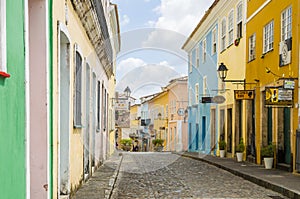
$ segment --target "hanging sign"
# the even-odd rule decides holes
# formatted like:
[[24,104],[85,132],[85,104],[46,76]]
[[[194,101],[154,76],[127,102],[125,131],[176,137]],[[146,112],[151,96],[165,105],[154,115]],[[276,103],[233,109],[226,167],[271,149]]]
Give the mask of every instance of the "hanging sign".
[[253,100],[254,98],[254,90],[234,90],[234,95],[236,100]]
[[284,85],[282,86],[286,89],[294,89],[295,85],[295,81],[293,80],[284,80]]
[[213,97],[212,100],[213,103],[220,104],[224,103],[226,100],[224,96],[220,95],[217,95]]
[[265,105],[268,106],[285,106],[289,107],[293,106],[293,90],[280,88],[274,88],[268,87],[270,88],[266,88],[265,99]]

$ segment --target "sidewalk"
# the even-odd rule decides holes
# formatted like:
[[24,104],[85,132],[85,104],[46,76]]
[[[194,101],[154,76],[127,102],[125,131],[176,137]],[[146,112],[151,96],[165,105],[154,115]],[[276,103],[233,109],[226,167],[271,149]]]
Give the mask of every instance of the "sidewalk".
[[122,161],[123,156],[120,156],[118,151],[116,151],[109,159],[105,161],[103,165],[98,168],[93,175],[89,178],[87,182],[83,183],[82,187],[71,197],[69,198],[76,199],[99,199],[110,198],[113,189],[115,184],[116,179],[118,175],[120,165]]
[[247,162],[238,162],[231,158],[222,158],[209,155],[205,155],[194,152],[186,152],[178,155],[191,158],[205,162],[220,168],[228,171],[234,174],[252,182],[259,185],[277,192],[289,197],[289,198],[300,199],[300,176],[284,171],[279,170],[275,169],[268,170],[264,168],[264,166],[251,163]]

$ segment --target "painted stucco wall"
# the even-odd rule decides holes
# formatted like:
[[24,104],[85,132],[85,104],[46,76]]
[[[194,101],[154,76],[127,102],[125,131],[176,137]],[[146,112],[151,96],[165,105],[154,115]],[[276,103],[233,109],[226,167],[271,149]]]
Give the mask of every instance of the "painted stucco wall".
[[[93,98],[97,97],[97,83],[100,81],[100,114],[101,116],[103,111],[102,104],[102,84],[110,96],[108,78],[98,57],[95,52],[93,47],[87,36],[86,32],[81,23],[70,1],[67,1],[67,10],[64,1],[53,0],[53,26],[53,81],[53,94],[54,92],[53,101],[54,117],[53,126],[54,130],[53,137],[53,143],[57,143],[54,147],[54,160],[53,164],[54,170],[53,178],[54,184],[53,197],[56,198],[59,193],[58,189],[59,185],[59,149],[60,145],[59,138],[59,111],[63,111],[63,107],[59,108],[59,67],[58,63],[60,61],[57,56],[59,47],[58,40],[57,24],[62,23],[67,31],[70,41],[70,76],[71,80],[70,85],[70,119],[69,123],[70,129],[69,135],[70,143],[70,177],[71,191],[75,190],[83,180],[83,168],[84,134],[89,133],[90,137],[94,136],[94,143],[90,138],[90,146],[95,146],[92,153],[90,150],[90,159],[92,155],[94,155],[95,165],[96,166],[106,158],[105,152],[110,150],[104,145],[108,144],[109,135],[107,129],[104,133],[102,123],[101,121],[99,131],[96,130],[96,125],[93,124],[96,117],[96,113],[97,99],[94,104]],[[79,47],[83,62],[82,68],[82,128],[73,129],[73,106],[74,80],[74,75],[75,71],[74,66],[74,56],[75,44]],[[87,89],[86,80],[86,63],[88,63],[90,67],[90,94],[86,95],[86,87]],[[86,113],[86,102],[90,100],[90,113]],[[89,131],[87,133],[87,125],[89,121]],[[87,121],[87,116],[90,119]],[[91,97],[87,99],[89,95]],[[96,88],[94,89],[95,84]]]
[[[261,163],[261,154],[260,156],[261,147],[267,143],[266,135],[267,128],[265,127],[267,116],[263,117],[264,107],[263,103],[264,99],[263,90],[264,92],[266,86],[276,85],[277,80],[279,77],[277,75],[286,77],[299,77],[299,40],[300,36],[299,27],[300,22],[299,17],[299,7],[300,9],[299,1],[287,0],[289,1],[278,1],[280,0],[271,1],[258,12],[259,7],[265,2],[261,0],[258,3],[248,2],[248,8],[247,16],[249,18],[247,25],[247,40],[251,35],[256,34],[256,57],[254,60],[247,62],[246,80],[259,79],[259,84],[256,90],[255,103],[255,109],[256,145],[257,163]],[[280,67],[279,64],[279,44],[281,40],[281,13],[290,6],[292,7],[292,45],[291,64]],[[274,20],[274,38],[273,49],[263,55],[263,27],[272,20]],[[293,153],[295,158],[296,147],[295,144],[295,133],[298,126],[298,110],[295,106],[291,108],[290,135],[290,139],[291,153]],[[272,108],[273,113],[272,124],[272,132],[273,142],[283,144],[278,135],[278,132],[283,128],[278,119],[279,113],[277,108]],[[298,99],[298,95],[299,90],[295,88],[294,92],[294,103],[299,103],[295,99]],[[268,67],[272,73],[277,74],[273,75],[266,72],[266,67]],[[295,171],[295,160],[294,158],[293,167],[293,171]],[[248,61],[249,57],[247,52],[246,60]],[[249,51],[248,45],[246,52]],[[283,119],[281,123],[285,123]],[[296,80],[295,87],[297,84]]]
[[[173,151],[177,150],[178,151],[186,151],[188,143],[187,142],[187,117],[185,123],[184,120],[184,116],[179,116],[177,113],[178,109],[183,108],[181,109],[186,110],[188,103],[188,102],[188,101],[187,78],[185,81],[181,80],[176,81],[168,87],[169,89],[168,113],[168,125],[169,133],[168,141],[167,146],[169,146],[169,150]],[[177,131],[177,135],[175,135],[175,126]],[[171,136],[170,134],[174,134]]]
[[30,0],[29,3],[29,57],[29,67],[30,89],[30,198],[35,199],[46,198],[48,193],[46,188],[48,184],[48,138],[47,140],[48,128],[47,107],[49,103],[47,103],[47,83],[48,79],[47,68],[47,25],[45,22],[47,18],[46,13],[47,6],[46,1]]
[[[218,64],[224,63],[228,69],[226,80],[243,80],[245,77],[245,71],[246,63],[245,65],[246,53],[246,12],[247,2],[244,0],[239,1],[233,0],[230,1],[226,1],[226,5],[219,13],[219,20],[218,22],[221,30],[222,19],[226,19],[226,36],[225,49],[221,51],[221,37],[219,34],[219,45]],[[234,90],[243,90],[244,88],[242,84],[236,84],[229,82],[223,83],[219,79],[219,88],[225,88],[227,92],[220,92],[226,99],[225,103],[219,106],[219,110],[221,109],[225,111],[225,140],[228,144],[227,143],[227,148],[231,146],[231,150],[232,152],[231,157],[235,157],[234,156],[235,147],[238,141],[235,139],[238,139],[237,134],[241,131],[245,143],[246,140],[245,131],[245,124],[246,122],[244,117],[246,113],[245,106],[244,107],[245,101],[241,101],[242,105],[242,114],[240,121],[242,120],[241,129],[237,128],[236,122],[239,116],[235,113],[239,110],[236,110],[237,104],[234,98]],[[229,44],[228,23],[228,18],[231,11],[233,11],[233,42],[237,37],[237,4],[242,3],[243,14],[242,21],[242,36],[238,45],[233,44]],[[231,132],[231,143],[228,139],[229,135],[228,124],[231,120],[232,131]],[[232,116],[230,120],[228,113],[228,109],[232,109]],[[251,89],[249,86],[247,89]],[[217,120],[220,121],[220,118]]]
[[1,112],[0,117],[0,134],[2,138],[0,141],[0,156],[2,160],[0,164],[0,182],[1,198],[12,198],[25,199],[26,195],[26,172],[25,168],[26,164],[26,157],[25,150],[26,146],[25,133],[25,88],[24,84],[25,72],[25,67],[24,20],[24,1],[11,0],[6,2],[6,29],[7,71],[12,77],[5,79],[0,76],[0,108]]

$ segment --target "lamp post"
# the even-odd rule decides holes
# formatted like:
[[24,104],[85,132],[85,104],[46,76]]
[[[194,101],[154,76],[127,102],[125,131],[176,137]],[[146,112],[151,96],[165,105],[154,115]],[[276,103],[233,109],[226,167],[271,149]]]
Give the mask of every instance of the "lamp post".
[[221,82],[226,82],[239,83],[243,84],[245,90],[246,80],[247,79],[239,80],[226,80],[227,74],[228,69],[227,69],[226,65],[223,64],[225,63],[221,63],[219,66],[219,67],[217,71],[218,71],[218,74],[219,78],[223,81]]

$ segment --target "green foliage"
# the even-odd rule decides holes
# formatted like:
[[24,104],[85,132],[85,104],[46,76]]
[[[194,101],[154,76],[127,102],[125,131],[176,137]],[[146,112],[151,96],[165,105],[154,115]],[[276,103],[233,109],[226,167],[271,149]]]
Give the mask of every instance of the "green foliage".
[[155,146],[163,146],[164,140],[165,139],[154,139],[153,141],[152,139],[152,144]]
[[131,146],[132,144],[132,139],[123,139],[119,142],[124,146]]
[[227,144],[226,144],[225,140],[220,140],[219,143],[219,150],[225,150]]
[[237,147],[236,148],[236,152],[240,153],[244,152],[245,148],[244,141],[243,143],[243,138],[240,138],[240,141]]
[[267,146],[262,148],[261,151],[261,156],[264,157],[274,157],[275,145],[271,144],[270,144]]

